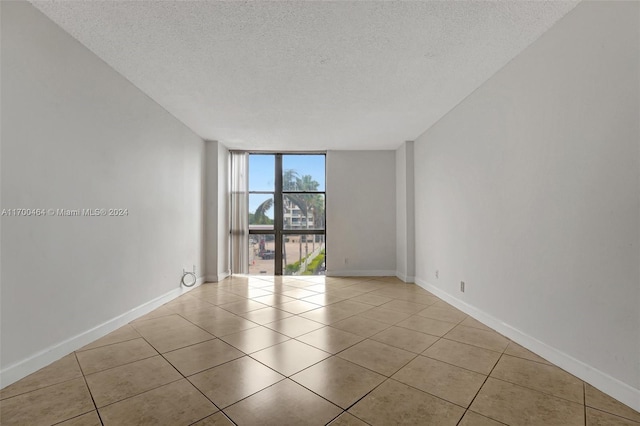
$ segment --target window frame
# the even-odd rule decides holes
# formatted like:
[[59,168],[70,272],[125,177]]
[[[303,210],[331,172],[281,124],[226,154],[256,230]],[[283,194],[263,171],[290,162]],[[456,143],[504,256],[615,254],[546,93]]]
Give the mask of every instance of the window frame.
[[[248,239],[253,235],[269,235],[273,234],[275,237],[275,243],[274,276],[281,276],[285,268],[283,264],[283,252],[282,247],[285,235],[324,235],[325,245],[325,260],[326,258],[326,207],[327,203],[326,190],[326,152],[275,152],[249,151],[249,156],[254,155],[273,155],[275,163],[274,191],[252,191],[248,187],[247,198],[252,194],[269,194],[273,196],[274,221],[273,228],[265,229],[258,229],[249,227]],[[324,191],[299,191],[283,190],[283,156],[288,155],[322,155],[324,158]],[[295,229],[284,229],[284,195],[291,194],[297,195],[304,194],[320,194],[324,196],[323,229],[316,228],[310,229],[303,228]],[[248,176],[252,175],[250,165],[248,168]],[[308,216],[305,216],[305,223],[306,223]],[[249,204],[247,199],[247,207]]]

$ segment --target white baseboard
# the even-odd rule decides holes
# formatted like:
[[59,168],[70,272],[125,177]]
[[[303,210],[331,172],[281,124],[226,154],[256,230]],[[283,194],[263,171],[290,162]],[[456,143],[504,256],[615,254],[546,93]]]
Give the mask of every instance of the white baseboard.
[[209,275],[205,277],[205,282],[219,282],[230,276],[230,271],[225,271],[227,272],[222,272],[221,274],[215,275]]
[[416,284],[498,332],[549,361],[637,411],[640,411],[640,389],[635,388],[539,340],[477,308],[455,297],[441,289],[423,280],[415,278]]
[[335,277],[375,276],[396,276],[396,270],[327,270],[325,273],[326,276]]
[[406,283],[414,283],[415,281],[415,277],[406,275],[399,272],[396,272],[395,276],[401,280]]
[[192,287],[181,286],[134,308],[88,330],[49,347],[5,368],[0,371],[0,388],[3,388],[31,374],[76,350],[102,337],[136,319],[150,312],[166,303],[199,286],[205,281],[204,276],[196,279],[196,284]]

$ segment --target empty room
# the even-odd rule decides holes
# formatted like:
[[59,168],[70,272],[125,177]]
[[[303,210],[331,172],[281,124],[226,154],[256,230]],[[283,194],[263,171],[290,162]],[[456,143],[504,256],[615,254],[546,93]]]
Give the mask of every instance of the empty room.
[[88,1],[19,0],[0,4],[0,425],[461,425],[621,425],[640,426],[640,1]]

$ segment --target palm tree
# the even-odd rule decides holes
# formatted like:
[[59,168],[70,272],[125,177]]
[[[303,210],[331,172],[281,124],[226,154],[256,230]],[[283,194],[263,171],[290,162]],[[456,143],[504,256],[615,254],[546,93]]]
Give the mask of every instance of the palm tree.
[[[287,199],[300,209],[301,217],[305,217],[305,225],[308,230],[310,228],[309,219],[312,212],[313,216],[314,226],[318,225],[319,216],[324,216],[324,208],[319,206],[323,205],[321,197],[317,194],[308,194],[303,193],[299,194],[287,194]],[[310,175],[299,176],[295,170],[287,170],[283,175],[283,187],[287,187],[289,191],[318,191],[319,183]],[[305,255],[308,256],[308,238],[305,237]],[[300,258],[302,258],[302,242],[300,237],[299,243],[300,245]],[[313,242],[313,252],[315,249],[315,236]]]
[[[312,213],[313,217],[314,229],[320,229],[324,228],[324,200],[320,194],[314,194],[311,198],[309,203],[309,207]],[[315,244],[316,236],[314,235],[313,241],[312,252],[316,251],[315,250]]]
[[283,171],[283,180],[282,185],[283,187],[283,191],[293,191],[300,190],[298,187],[299,176],[297,171],[292,169],[288,169]]
[[[301,193],[292,193],[288,191],[317,191],[320,185],[311,175],[306,175],[300,176],[296,170],[292,169],[283,170],[283,178],[282,185],[283,191],[288,192],[284,197],[286,201],[285,208],[289,208],[295,205],[300,211],[300,219],[304,218],[306,223],[306,229],[310,228],[309,218],[313,216],[313,226],[316,228],[322,228],[324,220],[324,202],[321,195],[317,194]],[[302,257],[302,241],[299,237],[299,242],[300,260]],[[308,239],[305,238],[306,253],[308,256]],[[312,242],[313,244],[312,251],[315,251],[315,235]],[[285,267],[286,265],[286,250],[285,252]],[[288,225],[293,226],[290,222]]]
[[273,204],[273,198],[269,198],[266,200],[257,207],[253,216],[254,220],[254,224],[270,224],[274,222],[269,218],[265,213],[272,208]]
[[[273,198],[268,198],[259,205],[256,209],[254,214],[250,216],[250,224],[261,224],[266,225],[273,224],[273,219],[269,218],[266,213],[272,208],[273,204]],[[286,257],[286,250],[285,252],[285,259]],[[285,267],[286,265],[286,259],[285,261]]]
[[319,184],[317,181],[315,181],[311,175],[305,175],[300,178],[297,181],[298,187],[299,185],[300,190],[307,191],[317,191]]

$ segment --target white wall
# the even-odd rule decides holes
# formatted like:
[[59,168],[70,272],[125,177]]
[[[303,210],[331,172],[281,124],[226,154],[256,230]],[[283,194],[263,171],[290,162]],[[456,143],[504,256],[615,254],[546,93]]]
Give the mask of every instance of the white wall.
[[414,141],[407,141],[400,146],[395,152],[396,208],[396,264],[397,268],[396,275],[405,282],[413,282],[415,273],[415,216],[414,193]]
[[[639,2],[582,2],[561,21],[415,142],[416,262],[417,281],[460,306],[485,318],[500,330],[628,404],[640,409],[640,234],[639,23]],[[466,293],[459,292],[459,281],[466,281]],[[440,278],[435,280],[434,271],[439,270]]]
[[2,2],[2,81],[1,179],[2,208],[121,208],[128,209],[128,217],[2,217],[1,379],[4,386],[126,321],[131,310],[178,294],[183,267],[203,269],[202,165],[204,145],[202,140],[26,2]]
[[205,239],[204,244],[206,281],[217,282],[229,275],[229,200],[230,196],[229,181],[229,151],[224,145],[216,141],[205,141],[204,167],[205,183],[204,188],[205,222]]
[[395,151],[328,151],[327,156],[327,199],[326,204],[327,242],[326,259],[327,275],[396,275],[396,259],[395,244],[396,232],[395,209]]
[[217,269],[218,281],[223,279],[230,274],[230,191],[230,157],[229,150],[223,145],[218,143],[218,162],[217,166],[218,178],[218,210],[216,219],[218,226],[217,253]]
[[203,168],[204,170],[205,182],[203,190],[204,196],[204,232],[205,230],[204,245],[205,263],[204,267],[205,273],[205,281],[214,282],[218,281],[218,252],[217,248],[218,242],[218,223],[217,219],[218,207],[218,173],[217,169],[218,161],[218,141],[205,140]]

